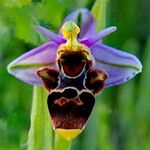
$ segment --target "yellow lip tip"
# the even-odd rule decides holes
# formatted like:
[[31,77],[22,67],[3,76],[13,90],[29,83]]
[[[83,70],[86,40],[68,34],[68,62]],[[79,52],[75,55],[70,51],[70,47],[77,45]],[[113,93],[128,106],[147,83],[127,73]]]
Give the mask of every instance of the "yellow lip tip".
[[54,130],[57,132],[55,133],[57,133],[62,137],[67,140],[71,140],[78,136],[82,131],[84,129],[62,129],[58,128]]

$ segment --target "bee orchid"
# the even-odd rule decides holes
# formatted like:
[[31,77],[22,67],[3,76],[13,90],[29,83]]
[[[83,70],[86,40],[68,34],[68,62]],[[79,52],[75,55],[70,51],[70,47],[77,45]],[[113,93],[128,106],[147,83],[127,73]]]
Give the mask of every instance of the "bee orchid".
[[24,54],[8,65],[8,71],[17,78],[27,83],[34,85],[43,85],[47,90],[49,94],[47,100],[48,107],[53,126],[57,133],[58,133],[68,140],[75,138],[83,130],[92,111],[95,101],[95,95],[101,92],[103,88],[121,84],[132,78],[142,70],[142,66],[138,58],[131,54],[116,49],[100,42],[100,40],[116,30],[115,26],[106,28],[97,33],[95,32],[96,24],[92,15],[87,9],[78,9],[65,18],[58,34],[56,34],[41,26],[36,26],[35,29],[51,40]]

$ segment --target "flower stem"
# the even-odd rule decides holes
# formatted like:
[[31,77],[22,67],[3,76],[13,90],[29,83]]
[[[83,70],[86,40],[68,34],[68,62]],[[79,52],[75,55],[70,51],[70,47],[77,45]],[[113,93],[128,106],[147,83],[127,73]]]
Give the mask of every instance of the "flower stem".
[[29,131],[28,142],[28,150],[52,150],[52,129],[51,127],[49,114],[47,106],[47,94],[44,88],[39,86],[35,86],[34,88],[33,97],[32,107],[31,118],[31,126]]
[[[96,29],[98,31],[99,31],[104,28],[105,28],[106,24],[107,12],[107,7],[109,0],[96,0],[96,1],[92,9],[92,13],[95,19],[97,24]],[[105,147],[105,149],[109,149],[109,145],[111,144],[107,144],[108,141],[103,140],[103,139],[102,136],[107,136],[106,135],[106,131],[102,132],[101,130],[100,132],[98,127],[97,130],[97,146],[96,144],[97,149],[101,149],[101,147]],[[96,105],[96,112],[94,113],[96,113],[95,117],[98,118],[94,120],[101,120],[104,122],[101,122],[101,127],[104,123],[105,125],[103,114],[101,114],[106,112],[102,112],[102,108],[104,108],[100,105]],[[97,104],[101,104],[99,103],[98,102],[103,98],[102,96],[104,95],[98,95],[96,98]],[[99,121],[94,123],[96,124],[95,125],[99,126]],[[105,127],[106,129],[106,124]],[[105,113],[104,115],[106,115]],[[96,128],[95,126],[94,128]],[[98,134],[99,132],[100,134]],[[100,135],[101,135],[102,135],[101,137]]]
[[72,141],[68,141],[64,139],[60,136],[57,134],[55,134],[54,148],[54,150],[71,150],[71,145]]

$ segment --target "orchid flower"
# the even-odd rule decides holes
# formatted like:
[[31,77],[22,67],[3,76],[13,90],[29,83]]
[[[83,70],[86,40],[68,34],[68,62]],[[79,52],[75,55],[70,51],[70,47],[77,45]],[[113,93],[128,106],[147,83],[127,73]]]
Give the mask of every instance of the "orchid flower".
[[78,9],[66,17],[62,23],[59,33],[56,34],[41,26],[35,26],[36,30],[40,32],[50,40],[42,45],[24,54],[12,62],[8,66],[8,71],[17,78],[27,83],[34,85],[43,85],[47,89],[49,94],[47,100],[49,110],[53,126],[57,133],[58,133],[67,139],[71,139],[77,136],[84,128],[93,108],[95,101],[94,96],[99,93],[103,88],[121,84],[132,78],[142,70],[142,66],[138,58],[131,54],[106,45],[100,42],[103,38],[116,30],[115,26],[106,28],[97,33],[95,32],[96,24],[92,14],[86,9]]

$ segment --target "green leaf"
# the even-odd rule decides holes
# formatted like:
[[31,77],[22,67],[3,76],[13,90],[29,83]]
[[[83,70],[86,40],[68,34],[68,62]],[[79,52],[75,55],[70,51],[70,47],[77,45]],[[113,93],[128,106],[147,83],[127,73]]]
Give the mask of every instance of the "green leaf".
[[106,17],[107,5],[109,0],[97,0],[94,5],[92,9],[92,13],[96,21],[97,25],[96,31],[97,30],[98,31],[102,29],[106,26]]
[[6,0],[3,2],[5,6],[13,7],[16,6],[21,7],[22,6],[29,5],[31,2],[31,0],[15,0],[9,1],[11,0]]
[[29,131],[28,144],[28,150],[52,150],[52,130],[50,120],[50,118],[47,106],[47,94],[44,88],[39,86],[35,86],[34,89],[33,101],[32,105],[31,120],[31,126]]

